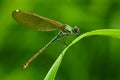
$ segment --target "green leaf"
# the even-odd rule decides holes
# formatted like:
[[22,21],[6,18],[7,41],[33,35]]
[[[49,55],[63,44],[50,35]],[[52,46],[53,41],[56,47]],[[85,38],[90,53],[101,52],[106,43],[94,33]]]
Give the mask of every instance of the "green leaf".
[[64,49],[55,62],[52,66],[44,79],[45,80],[54,80],[59,67],[62,60],[66,51],[67,51],[67,49],[80,40],[85,37],[91,36],[94,35],[98,35],[109,36],[117,38],[120,38],[120,29],[103,29],[99,30],[96,30],[85,33],[81,35],[74,40],[71,42],[73,43],[71,43]]

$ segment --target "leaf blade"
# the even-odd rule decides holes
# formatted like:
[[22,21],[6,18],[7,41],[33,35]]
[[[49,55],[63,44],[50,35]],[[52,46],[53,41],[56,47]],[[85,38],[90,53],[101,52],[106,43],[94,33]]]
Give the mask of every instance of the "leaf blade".
[[[65,55],[65,53],[69,48],[70,47],[74,44],[78,42],[80,40],[85,37],[96,35],[109,36],[113,37],[120,38],[120,29],[102,29],[100,30],[96,30],[85,33],[81,35],[75,39],[64,49],[60,55],[56,60],[54,64],[53,64],[51,68],[44,79],[45,80],[54,80],[55,77],[58,69],[62,60],[64,55]],[[58,65],[58,63],[59,63],[59,64]]]

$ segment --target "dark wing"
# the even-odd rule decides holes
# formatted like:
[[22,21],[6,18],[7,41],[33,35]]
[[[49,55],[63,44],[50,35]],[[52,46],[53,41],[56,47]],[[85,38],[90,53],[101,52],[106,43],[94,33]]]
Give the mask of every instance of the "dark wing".
[[61,27],[64,26],[62,23],[49,19],[38,15],[34,13],[28,12],[21,10],[17,10],[13,11],[12,15],[15,20],[21,24],[25,26],[36,30],[43,31],[50,31],[58,29],[59,29],[63,28]]

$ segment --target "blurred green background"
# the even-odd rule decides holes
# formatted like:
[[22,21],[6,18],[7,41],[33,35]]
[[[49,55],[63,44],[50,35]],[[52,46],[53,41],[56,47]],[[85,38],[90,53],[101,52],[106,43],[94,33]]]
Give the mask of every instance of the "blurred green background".
[[[26,70],[22,70],[21,67],[26,60],[27,60],[46,44],[56,35],[58,31],[45,32],[41,32],[30,29],[23,26],[17,23],[11,16],[12,11],[18,9],[24,10],[36,13],[43,16],[53,19],[72,26],[78,26],[80,29],[80,34],[84,33],[88,31],[99,29],[107,29],[111,28],[120,29],[120,0],[0,0],[0,80],[43,80],[43,79],[54,62],[58,56],[62,51],[65,47],[59,40],[52,45],[38,58],[33,62],[30,65]],[[120,80],[120,39],[113,38],[101,36],[94,36],[83,39],[69,49],[66,54],[59,69],[55,80]],[[66,39],[67,43],[70,43],[77,36],[73,35]]]

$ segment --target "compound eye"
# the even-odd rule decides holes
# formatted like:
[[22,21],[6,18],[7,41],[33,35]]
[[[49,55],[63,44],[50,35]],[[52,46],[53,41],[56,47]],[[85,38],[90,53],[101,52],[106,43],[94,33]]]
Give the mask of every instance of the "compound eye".
[[78,27],[74,27],[72,31],[74,32],[72,33],[75,33],[78,37],[79,33],[78,35],[79,29]]
[[74,33],[78,33],[79,32],[79,28],[78,27],[74,27],[73,30]]

